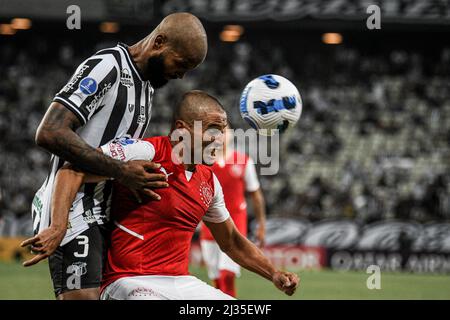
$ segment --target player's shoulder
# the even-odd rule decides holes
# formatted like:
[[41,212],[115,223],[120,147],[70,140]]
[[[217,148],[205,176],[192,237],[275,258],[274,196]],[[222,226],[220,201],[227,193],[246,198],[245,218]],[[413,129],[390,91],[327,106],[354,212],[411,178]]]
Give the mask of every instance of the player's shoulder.
[[170,154],[171,150],[171,146],[170,139],[168,136],[151,136],[153,137],[148,137],[141,140],[151,144],[154,148],[155,152],[155,157],[156,157],[161,160],[167,158]]
[[122,59],[122,54],[123,54],[119,46],[114,46],[116,47],[110,47],[101,49],[96,52],[90,56],[87,60],[89,60],[96,59],[100,61],[103,66],[112,65],[110,66],[118,67],[119,63]]
[[165,145],[170,144],[170,141],[168,136],[153,136],[151,137],[147,137],[141,140],[149,142],[155,145],[161,146]]

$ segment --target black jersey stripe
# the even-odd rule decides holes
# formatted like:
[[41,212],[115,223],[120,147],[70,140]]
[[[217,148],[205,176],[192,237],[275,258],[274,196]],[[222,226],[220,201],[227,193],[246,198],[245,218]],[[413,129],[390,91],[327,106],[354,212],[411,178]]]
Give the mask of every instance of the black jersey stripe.
[[[100,146],[103,145],[113,139],[116,138],[116,134],[121,121],[125,113],[127,106],[128,95],[127,88],[119,84],[117,91],[117,93],[113,108],[107,124],[103,133],[102,138],[100,142]],[[122,62],[120,52],[115,50],[111,50],[111,54],[113,54],[119,65],[119,70],[122,70]]]
[[108,179],[105,183],[103,191],[103,200],[100,206],[101,214],[106,214],[106,211],[109,199],[112,193],[113,181],[109,180]]
[[[119,110],[122,105],[126,105],[126,100],[127,92],[122,90],[123,86],[119,86],[117,92],[116,100],[112,109],[110,117],[103,133],[100,146],[111,140],[115,137],[118,128],[123,115]],[[84,195],[82,200],[83,206],[83,216],[86,217],[86,211],[95,207],[94,196],[97,183],[92,183],[90,184],[85,184]],[[98,52],[99,55],[112,54],[118,65],[120,71],[122,68],[122,62],[120,53],[118,50],[110,49],[105,49]],[[99,85],[98,87],[102,88],[104,83],[108,83],[108,81],[115,82],[120,80],[115,66]],[[93,114],[97,113],[104,105],[98,108]],[[103,209],[101,213],[104,213]]]
[[[64,164],[65,160],[55,156],[55,161],[57,162],[56,164],[55,175],[59,170]],[[50,226],[51,222],[51,214],[49,214],[49,220],[48,218],[49,224]],[[42,222],[42,218],[41,216],[41,220]],[[37,229],[39,230],[39,226]]]
[[150,96],[149,98],[150,92],[150,88],[148,83],[147,83],[145,91],[145,111],[144,109],[145,115],[145,121],[142,127],[138,137],[141,138],[144,136],[144,135],[150,119],[149,112],[150,104],[149,106],[149,102]]
[[139,72],[135,63],[130,56],[127,45],[122,43],[119,43],[118,47],[122,50],[126,58],[126,59],[132,70],[134,75],[136,76],[139,81],[143,81],[141,76]]
[[85,125],[87,123],[87,119],[83,113],[78,109],[78,107],[69,100],[59,96],[56,96],[53,100],[54,102],[58,102],[59,103],[74,113],[80,121],[82,125]]
[[[93,70],[102,60],[103,59],[97,58],[91,58],[86,61],[81,67],[77,73],[77,71],[72,75],[71,79],[57,96],[62,96],[66,98],[70,97],[74,92],[78,89],[80,81],[86,77],[90,76],[89,75]],[[71,82],[75,80],[75,82]],[[67,88],[67,91],[63,91],[66,90]]]
[[135,104],[133,117],[132,122],[127,132],[129,135],[133,136],[136,131],[138,127],[138,118],[140,114],[140,108],[141,104],[140,100],[141,100],[142,87],[142,83],[139,79],[137,82],[135,78],[134,82],[135,86]]
[[[93,214],[92,208],[93,209],[95,205],[94,198],[94,192],[97,184],[95,183],[87,183],[85,184],[84,185],[84,196],[82,199],[83,211],[82,216],[86,218],[88,217],[87,211],[88,213],[89,209],[92,216]],[[84,221],[89,224],[90,224],[88,219]]]
[[[89,120],[89,114],[91,113],[91,109],[96,107],[95,104],[99,102],[94,100],[101,99],[105,96],[106,92],[112,88],[117,80],[118,76],[118,72],[114,66],[98,85],[98,88],[96,93],[92,95],[87,97],[80,106],[79,109],[84,116]],[[104,106],[100,106],[96,108],[100,108]],[[108,86],[110,87],[108,90]]]

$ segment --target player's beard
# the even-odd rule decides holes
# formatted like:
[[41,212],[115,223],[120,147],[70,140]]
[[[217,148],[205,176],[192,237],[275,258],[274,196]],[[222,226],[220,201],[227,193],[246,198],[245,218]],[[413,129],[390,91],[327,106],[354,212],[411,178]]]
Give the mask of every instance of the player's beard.
[[145,74],[146,77],[150,82],[153,88],[157,89],[162,87],[168,83],[168,80],[164,77],[165,71],[164,59],[161,53],[159,56],[154,57],[150,57],[147,61],[147,66]]

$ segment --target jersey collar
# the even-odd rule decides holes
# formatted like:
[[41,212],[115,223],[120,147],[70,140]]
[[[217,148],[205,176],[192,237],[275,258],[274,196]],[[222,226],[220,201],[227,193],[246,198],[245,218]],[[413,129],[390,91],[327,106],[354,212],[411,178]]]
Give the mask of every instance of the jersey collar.
[[130,64],[137,75],[140,81],[144,81],[136,65],[129,52],[128,45],[121,42],[119,42],[118,45],[123,51],[129,64]]

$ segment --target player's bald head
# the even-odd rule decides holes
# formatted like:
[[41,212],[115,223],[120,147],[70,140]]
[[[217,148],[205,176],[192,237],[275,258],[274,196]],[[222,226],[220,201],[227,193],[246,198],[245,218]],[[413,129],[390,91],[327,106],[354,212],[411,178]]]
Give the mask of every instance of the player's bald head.
[[198,65],[205,59],[207,51],[207,36],[203,25],[197,17],[189,13],[183,12],[175,13],[166,16],[156,28],[156,36],[159,35],[163,36],[166,40],[168,45],[182,55],[194,65]]
[[227,121],[226,114],[224,109],[219,100],[214,97],[203,91],[197,90],[193,90],[184,94],[181,100],[178,104],[174,116],[174,121],[181,120],[191,125],[196,121],[204,121],[209,118],[213,115],[224,118],[225,122]]

